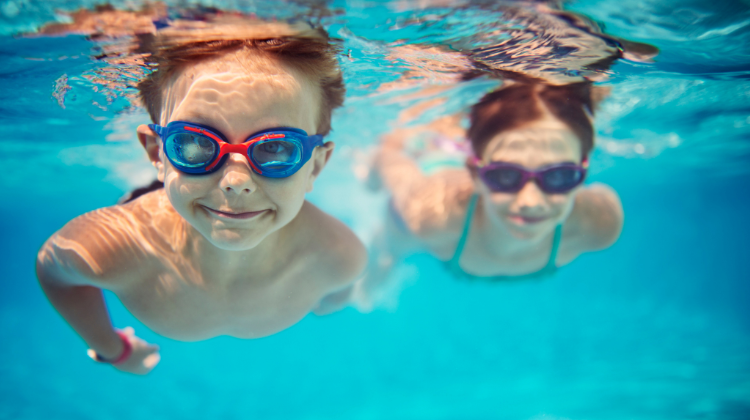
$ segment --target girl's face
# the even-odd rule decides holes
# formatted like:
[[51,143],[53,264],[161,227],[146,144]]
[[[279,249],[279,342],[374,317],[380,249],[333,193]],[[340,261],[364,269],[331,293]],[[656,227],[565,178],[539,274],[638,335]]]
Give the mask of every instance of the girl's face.
[[[484,210],[491,222],[504,227],[514,236],[520,239],[533,239],[547,234],[566,219],[572,210],[577,189],[561,194],[547,194],[532,180],[526,183],[521,190],[515,193],[495,192],[489,189],[478,176],[474,176],[477,189],[484,198]],[[523,166],[531,171],[547,165],[568,162],[581,163],[581,143],[575,134],[563,123],[550,115],[515,129],[502,132],[491,139],[482,157],[483,163],[496,162],[505,162]]]

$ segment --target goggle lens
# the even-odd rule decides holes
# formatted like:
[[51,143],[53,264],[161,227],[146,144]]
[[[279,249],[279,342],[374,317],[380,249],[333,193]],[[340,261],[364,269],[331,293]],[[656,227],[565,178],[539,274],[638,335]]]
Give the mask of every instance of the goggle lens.
[[323,144],[323,136],[319,135],[308,136],[304,130],[290,127],[279,127],[258,132],[248,137],[242,144],[231,144],[226,141],[220,132],[210,127],[182,121],[172,121],[165,127],[154,124],[148,126],[162,138],[164,153],[176,169],[192,175],[202,175],[212,173],[222,167],[231,154],[244,154],[254,172],[262,176],[274,178],[284,178],[293,174],[310,159],[314,148]]
[[165,152],[170,158],[174,162],[186,168],[198,168],[204,166],[212,161],[217,151],[217,145],[211,140],[201,135],[186,133],[179,133],[170,136],[167,140],[165,146]]
[[520,191],[528,180],[532,180],[536,181],[538,186],[546,193],[564,193],[570,191],[581,183],[585,174],[585,170],[576,166],[553,167],[534,173],[515,166],[506,166],[501,164],[499,167],[490,167],[484,168],[481,172],[481,176],[486,185],[496,192],[507,192],[512,193]]
[[302,154],[301,148],[297,143],[281,140],[271,140],[258,143],[251,148],[251,159],[259,165],[265,170],[274,171],[282,171],[294,166],[300,162]]
[[497,191],[510,192],[519,189],[524,179],[522,171],[516,169],[504,168],[499,169],[490,170],[485,173],[485,182],[493,189]]
[[579,184],[582,179],[582,175],[581,171],[574,168],[558,168],[545,171],[541,174],[541,183],[544,189],[551,192],[562,192],[570,190]]

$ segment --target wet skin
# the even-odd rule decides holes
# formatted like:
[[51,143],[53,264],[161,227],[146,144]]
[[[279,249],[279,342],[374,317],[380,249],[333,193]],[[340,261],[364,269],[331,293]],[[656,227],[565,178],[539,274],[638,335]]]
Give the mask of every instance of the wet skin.
[[[533,181],[527,182],[520,191],[513,193],[492,192],[479,178],[475,177],[475,188],[481,194],[484,213],[493,226],[504,229],[509,234],[521,240],[534,240],[546,235],[567,218],[572,210],[577,189],[563,194],[547,194]],[[528,124],[524,127],[497,135],[490,141],[484,154],[484,163],[501,161],[516,164],[531,170],[535,170],[548,165],[567,162],[581,163],[581,152],[580,143],[573,133],[559,121],[553,118],[548,117]]]
[[[100,209],[76,218],[49,239],[40,252],[38,262],[39,281],[53,304],[89,345],[105,357],[116,357],[123,349],[109,322],[99,289],[112,290],[138,319],[163,336],[191,342],[221,335],[249,338],[266,336],[287,328],[318,307],[325,297],[346,290],[364,268],[366,256],[363,245],[347,227],[303,199],[333,151],[333,143],[316,148],[311,159],[294,175],[279,180],[255,175],[244,156],[233,153],[221,169],[205,176],[187,175],[176,170],[164,157],[159,138],[145,125],[138,127],[138,136],[166,187],[127,204]],[[300,128],[311,134],[316,132],[319,100],[317,90],[306,78],[274,62],[230,55],[195,65],[177,75],[165,92],[161,125],[178,119],[208,125],[222,132],[230,143],[241,143],[251,134],[265,129],[284,126]],[[147,373],[158,361],[157,349],[135,338],[133,358],[117,368],[136,373]]]
[[[395,244],[392,261],[416,248],[426,248],[444,262],[452,258],[464,226],[469,199],[473,193],[479,193],[479,201],[472,219],[470,232],[460,262],[462,268],[468,273],[481,276],[518,275],[535,272],[545,266],[550,254],[555,225],[563,224],[563,237],[556,262],[558,266],[565,265],[582,253],[608,247],[618,238],[623,222],[622,208],[616,193],[605,185],[597,184],[577,188],[565,194],[546,194],[532,180],[516,193],[499,193],[491,191],[470,169],[447,169],[429,176],[422,174],[418,166],[400,151],[403,140],[415,134],[406,131],[387,137],[378,157],[378,168],[384,183],[392,193],[394,207],[406,224],[408,232],[393,228],[398,224],[390,224],[388,243]],[[544,117],[515,129],[500,133],[490,140],[482,157],[483,162],[502,161],[517,164],[532,170],[554,163],[581,162],[580,142],[567,126],[547,113]]]

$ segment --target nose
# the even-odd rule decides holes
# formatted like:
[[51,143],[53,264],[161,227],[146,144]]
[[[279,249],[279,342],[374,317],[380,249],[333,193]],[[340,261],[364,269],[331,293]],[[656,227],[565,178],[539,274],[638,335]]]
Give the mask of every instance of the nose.
[[227,193],[242,194],[248,194],[252,192],[257,188],[253,178],[253,174],[245,157],[240,154],[233,153],[230,156],[223,169],[223,173],[219,185],[222,190]]
[[526,211],[544,208],[546,203],[546,198],[544,193],[533,180],[529,180],[517,194],[514,203],[517,211]]

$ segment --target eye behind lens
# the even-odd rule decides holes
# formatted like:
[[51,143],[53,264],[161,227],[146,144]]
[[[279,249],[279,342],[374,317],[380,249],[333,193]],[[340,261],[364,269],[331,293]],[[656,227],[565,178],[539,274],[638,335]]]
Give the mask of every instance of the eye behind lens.
[[579,170],[575,168],[556,168],[545,172],[542,176],[542,180],[545,188],[553,192],[565,192],[574,188],[582,181],[583,173]]
[[271,140],[256,145],[252,148],[251,155],[252,159],[260,165],[265,167],[267,164],[271,167],[277,166],[287,168],[291,165],[297,164],[301,158],[301,151],[299,145],[293,142],[281,140]]
[[523,173],[517,169],[509,168],[501,168],[497,169],[492,169],[485,172],[483,177],[486,184],[497,191],[512,191],[518,188],[523,179]]
[[213,158],[217,149],[216,144],[211,140],[201,135],[185,133],[179,133],[168,137],[165,147],[165,152],[172,162],[188,168],[195,168],[203,166],[210,162]]

